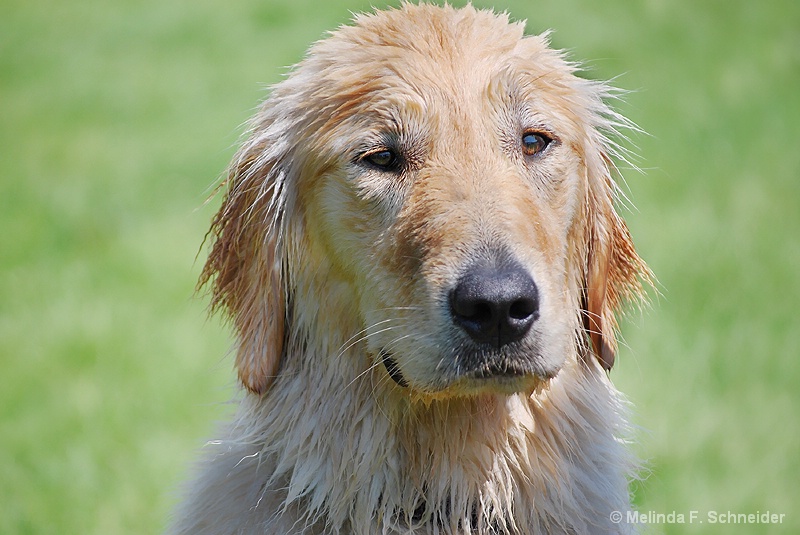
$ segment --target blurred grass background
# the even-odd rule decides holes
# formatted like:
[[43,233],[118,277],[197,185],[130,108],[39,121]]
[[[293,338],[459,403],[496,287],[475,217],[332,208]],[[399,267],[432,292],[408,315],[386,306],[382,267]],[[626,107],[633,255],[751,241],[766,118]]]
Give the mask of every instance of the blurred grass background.
[[[225,413],[234,385],[225,327],[205,317],[205,301],[191,297],[204,254],[194,260],[218,200],[203,204],[234,150],[240,127],[265,92],[300,57],[308,44],[378,1],[246,0],[151,0],[52,2],[3,0],[0,11],[0,534],[156,533],[162,530],[190,458]],[[768,511],[787,514],[784,524],[746,526],[652,525],[654,533],[800,533],[800,313],[800,4],[794,0],[747,1],[499,0],[491,5],[527,21],[530,33],[554,28],[553,43],[588,61],[589,74],[633,91],[620,109],[651,135],[635,137],[645,173],[625,173],[637,209],[627,216],[639,249],[659,277],[663,295],[624,326],[628,347],[622,351],[612,377],[636,405],[635,420],[642,428],[639,450],[649,461],[649,475],[636,489],[636,501],[645,512]]]

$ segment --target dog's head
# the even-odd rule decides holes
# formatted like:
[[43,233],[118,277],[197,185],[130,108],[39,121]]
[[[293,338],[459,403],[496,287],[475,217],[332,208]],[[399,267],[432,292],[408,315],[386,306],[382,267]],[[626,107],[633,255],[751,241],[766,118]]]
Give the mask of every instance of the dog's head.
[[[253,120],[249,136],[231,166],[227,195],[211,229],[215,242],[201,282],[214,278],[214,300],[231,312],[239,337],[238,369],[243,384],[252,392],[263,393],[276,375],[288,344],[302,337],[330,336],[340,344],[362,344],[371,360],[364,365],[382,366],[398,387],[438,397],[490,392],[528,391],[559,372],[566,359],[593,353],[604,368],[611,369],[615,348],[615,314],[623,298],[637,294],[646,269],[634,250],[627,228],[615,211],[616,186],[611,178],[613,145],[605,135],[626,122],[606,106],[607,86],[576,77],[574,68],[540,36],[523,37],[523,26],[481,10],[404,4],[401,9],[363,16],[312,47],[308,56],[274,91]],[[337,366],[335,353],[325,365]]]

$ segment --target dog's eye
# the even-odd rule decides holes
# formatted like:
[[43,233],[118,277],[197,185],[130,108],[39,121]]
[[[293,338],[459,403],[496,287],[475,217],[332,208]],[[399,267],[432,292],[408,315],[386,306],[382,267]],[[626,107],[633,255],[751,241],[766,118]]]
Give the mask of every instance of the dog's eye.
[[525,155],[529,156],[533,156],[538,154],[545,150],[552,141],[552,139],[543,133],[530,131],[523,133],[522,139],[522,148]]
[[362,158],[362,160],[381,170],[388,171],[393,171],[398,167],[399,159],[395,152],[389,149],[383,149],[365,154]]

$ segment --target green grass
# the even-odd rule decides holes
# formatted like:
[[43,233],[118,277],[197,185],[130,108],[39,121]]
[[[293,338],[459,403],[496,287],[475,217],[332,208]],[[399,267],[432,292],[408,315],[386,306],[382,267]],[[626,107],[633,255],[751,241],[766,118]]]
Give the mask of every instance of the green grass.
[[[216,203],[203,203],[232,153],[242,123],[270,84],[300,57],[307,45],[373,1],[224,1],[28,2],[8,0],[0,8],[0,482],[0,533],[151,533],[161,531],[192,453],[226,413],[234,382],[225,327],[205,319],[205,301],[191,297],[202,259],[194,260]],[[610,1],[498,1],[493,5],[529,22],[530,32],[555,28],[554,43],[589,61],[591,77],[618,77],[616,84],[634,91],[620,108],[651,135],[635,137],[645,174],[625,173],[637,209],[627,216],[640,250],[659,277],[662,296],[624,326],[627,343],[612,376],[636,406],[635,421],[643,428],[638,449],[649,461],[650,475],[637,488],[636,501],[645,512],[719,511],[787,513],[781,526],[657,525],[654,533],[795,533],[800,531],[800,394],[800,150],[800,3],[790,0],[768,2]]]

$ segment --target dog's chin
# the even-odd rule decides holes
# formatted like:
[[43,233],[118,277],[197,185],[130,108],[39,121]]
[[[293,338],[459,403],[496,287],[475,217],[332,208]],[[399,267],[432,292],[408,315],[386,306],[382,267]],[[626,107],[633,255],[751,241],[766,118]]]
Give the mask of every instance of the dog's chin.
[[547,383],[549,379],[533,374],[529,374],[522,376],[498,376],[475,378],[460,378],[445,389],[438,392],[439,396],[457,397],[474,396],[488,394],[511,395],[523,393],[530,394]]
[[408,378],[401,370],[396,358],[392,353],[382,350],[380,354],[381,361],[390,379],[399,387],[413,392],[424,397],[438,398],[467,397],[488,394],[511,395],[522,393],[530,394],[545,385],[557,374],[558,370],[546,371],[533,369],[532,367],[516,364],[485,364],[475,369],[465,371],[450,377],[442,376],[429,383],[421,384]]

